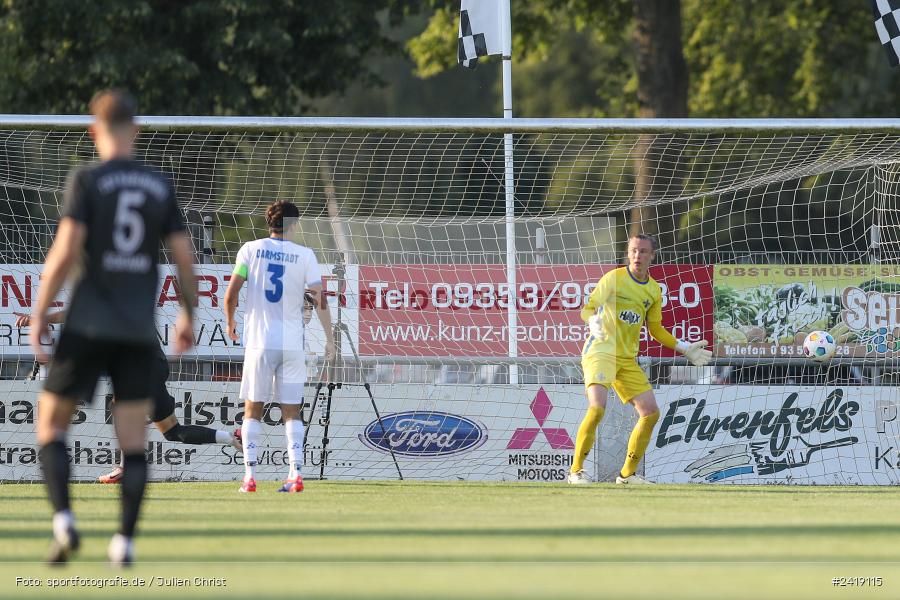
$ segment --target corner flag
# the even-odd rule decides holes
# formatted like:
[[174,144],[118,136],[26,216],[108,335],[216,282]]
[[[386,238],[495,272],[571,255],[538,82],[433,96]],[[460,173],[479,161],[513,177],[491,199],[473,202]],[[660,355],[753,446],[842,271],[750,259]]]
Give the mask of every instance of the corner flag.
[[[461,0],[461,11],[458,35],[458,61],[467,68],[475,68],[479,57],[498,54],[502,56],[503,114],[505,119],[512,119],[512,74],[511,13],[510,0]],[[504,134],[504,158],[506,229],[506,265],[508,289],[517,289],[516,277],[514,141],[511,131]],[[513,360],[509,366],[509,384],[518,385],[518,366],[514,360],[518,355],[517,335],[508,337],[508,356]],[[516,331],[518,326],[517,302],[508,302],[508,331]]]
[[881,43],[887,52],[890,65],[895,68],[900,62],[900,0],[871,0],[876,29]]
[[475,68],[479,57],[503,53],[502,32],[503,0],[461,0],[461,11],[458,44],[458,61],[467,68]]

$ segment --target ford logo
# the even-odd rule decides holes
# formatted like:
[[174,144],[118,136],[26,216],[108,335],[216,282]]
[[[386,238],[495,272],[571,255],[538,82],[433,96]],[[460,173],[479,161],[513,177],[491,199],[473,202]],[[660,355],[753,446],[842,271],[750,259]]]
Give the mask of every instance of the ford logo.
[[360,440],[372,449],[387,453],[391,451],[401,456],[428,458],[457,454],[477,448],[487,440],[487,434],[484,426],[468,418],[443,412],[425,411],[411,411],[383,416],[380,424],[377,419],[366,426],[364,433],[359,436]]

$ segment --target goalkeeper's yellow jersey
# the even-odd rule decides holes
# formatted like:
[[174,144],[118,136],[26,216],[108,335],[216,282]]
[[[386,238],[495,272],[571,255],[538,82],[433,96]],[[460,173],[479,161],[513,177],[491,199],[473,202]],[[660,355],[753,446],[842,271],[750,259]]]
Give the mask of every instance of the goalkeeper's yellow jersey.
[[622,358],[633,359],[638,355],[641,328],[646,324],[651,335],[667,347],[674,348],[677,341],[661,324],[662,291],[660,285],[650,276],[644,283],[634,278],[626,266],[608,272],[599,281],[581,312],[581,318],[585,323],[593,314],[601,314],[602,333],[600,337],[589,336],[585,343],[582,354],[597,352]]

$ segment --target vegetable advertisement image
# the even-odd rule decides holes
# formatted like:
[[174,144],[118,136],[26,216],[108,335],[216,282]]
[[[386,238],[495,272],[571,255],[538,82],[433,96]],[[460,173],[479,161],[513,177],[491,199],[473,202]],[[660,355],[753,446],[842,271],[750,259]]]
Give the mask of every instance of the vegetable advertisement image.
[[831,333],[838,345],[837,356],[892,356],[900,351],[900,265],[716,265],[714,277],[714,333],[717,356],[802,357],[801,346],[808,332],[821,330]]

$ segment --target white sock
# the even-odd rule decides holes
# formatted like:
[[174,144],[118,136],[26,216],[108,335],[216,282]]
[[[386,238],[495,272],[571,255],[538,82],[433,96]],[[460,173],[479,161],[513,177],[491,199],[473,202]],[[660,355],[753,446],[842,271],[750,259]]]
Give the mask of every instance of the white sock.
[[217,443],[226,445],[231,444],[233,440],[233,436],[230,432],[221,430],[216,430],[215,438]]
[[70,510],[63,510],[54,513],[52,520],[52,527],[54,538],[63,543],[68,544],[68,530],[70,526],[74,525],[74,517]]
[[257,451],[261,428],[259,420],[245,418],[241,426],[245,469],[244,481],[254,478],[253,468],[257,463]]
[[132,539],[125,536],[119,533],[113,535],[108,548],[108,557],[111,562],[116,563],[122,562],[127,556],[131,556],[133,559],[132,548]]
[[290,419],[285,422],[285,425],[290,466],[289,479],[295,479],[301,473],[304,456],[303,455],[303,448],[305,429],[301,420],[297,419]]

